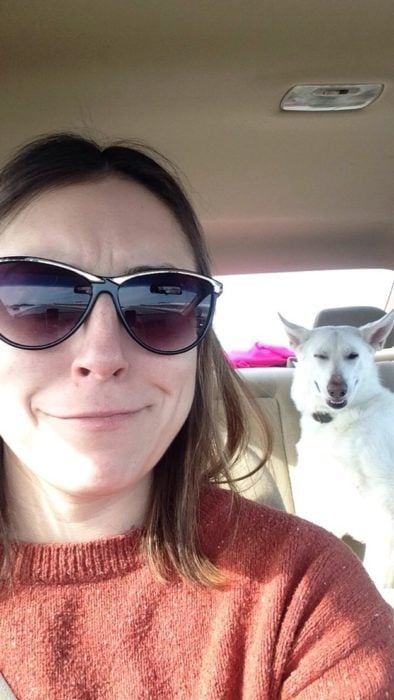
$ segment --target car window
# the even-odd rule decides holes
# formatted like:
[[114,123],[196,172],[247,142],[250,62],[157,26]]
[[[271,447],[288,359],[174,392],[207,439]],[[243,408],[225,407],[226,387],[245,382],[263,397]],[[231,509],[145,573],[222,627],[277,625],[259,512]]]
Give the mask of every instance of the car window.
[[316,316],[319,311],[326,308],[358,305],[373,306],[385,309],[394,285],[394,271],[386,269],[336,270],[217,276],[224,284],[224,293],[218,301],[215,323],[215,330],[223,346],[226,351],[245,350],[257,342],[288,347],[288,340],[278,316],[278,312],[291,321],[312,328]]

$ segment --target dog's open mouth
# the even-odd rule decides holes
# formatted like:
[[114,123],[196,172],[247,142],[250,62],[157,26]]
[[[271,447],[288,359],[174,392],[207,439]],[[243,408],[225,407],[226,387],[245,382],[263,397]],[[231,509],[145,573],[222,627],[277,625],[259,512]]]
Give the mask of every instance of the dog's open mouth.
[[326,401],[328,406],[331,408],[336,409],[340,409],[344,408],[347,404],[347,399],[343,399],[337,400],[330,399]]

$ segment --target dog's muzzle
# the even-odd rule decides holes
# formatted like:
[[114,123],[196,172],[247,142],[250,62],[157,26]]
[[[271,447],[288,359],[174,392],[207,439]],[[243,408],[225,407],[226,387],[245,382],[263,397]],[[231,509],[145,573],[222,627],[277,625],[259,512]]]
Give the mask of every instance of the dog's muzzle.
[[327,391],[330,398],[327,399],[326,402],[329,407],[335,409],[339,409],[344,408],[347,404],[347,399],[345,398],[347,393],[348,387],[342,376],[337,375],[333,375],[330,379],[327,385]]

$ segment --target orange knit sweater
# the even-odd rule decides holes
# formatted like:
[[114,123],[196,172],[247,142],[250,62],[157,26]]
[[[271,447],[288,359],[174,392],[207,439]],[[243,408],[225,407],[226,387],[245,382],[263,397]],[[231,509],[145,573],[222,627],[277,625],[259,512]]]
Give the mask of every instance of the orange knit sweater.
[[156,582],[138,551],[139,531],[83,544],[50,545],[20,544],[14,570],[14,592],[0,599],[0,670],[18,700],[267,700],[298,698],[304,700],[394,699],[394,644],[393,615],[350,550],[328,533],[295,517],[240,499],[240,507],[230,510],[231,496],[214,488],[204,497],[201,515],[201,542],[206,551],[233,582],[226,591],[197,587],[177,578],[167,583]]

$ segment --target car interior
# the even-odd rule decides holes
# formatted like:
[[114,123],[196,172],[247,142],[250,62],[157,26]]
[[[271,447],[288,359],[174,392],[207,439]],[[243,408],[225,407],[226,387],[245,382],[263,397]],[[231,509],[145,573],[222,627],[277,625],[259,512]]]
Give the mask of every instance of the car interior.
[[[75,131],[105,141],[132,139],[152,146],[174,163],[201,221],[211,249],[213,275],[361,269],[394,270],[394,5],[391,0],[334,2],[307,0],[202,0],[195,2],[181,0],[132,2],[97,0],[27,3],[22,0],[6,0],[1,7],[0,42],[2,82],[0,156],[3,160],[24,141],[51,131]],[[291,478],[296,465],[296,445],[299,435],[299,415],[289,395],[294,368],[290,366],[238,369],[270,420],[274,436],[273,455],[266,469],[246,479],[240,489],[248,497],[294,513]],[[394,284],[383,308],[364,307],[322,309],[314,325],[361,325],[394,308]],[[394,331],[376,358],[383,383],[394,392]],[[248,458],[236,466],[237,474],[245,473],[259,461],[259,450],[251,441]],[[251,299],[250,304],[272,304],[274,299]]]

